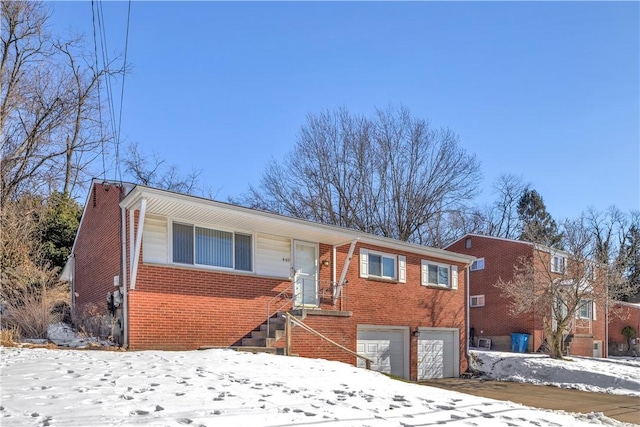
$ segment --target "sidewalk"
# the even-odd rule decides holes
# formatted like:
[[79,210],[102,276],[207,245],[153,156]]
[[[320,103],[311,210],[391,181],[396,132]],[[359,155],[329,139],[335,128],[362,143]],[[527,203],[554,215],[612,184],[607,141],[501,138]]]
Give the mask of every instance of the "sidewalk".
[[472,379],[446,378],[419,382],[421,384],[478,396],[513,402],[533,407],[547,409],[582,413],[601,412],[611,418],[628,423],[640,424],[640,398],[582,391],[569,389],[563,389],[551,386],[544,386],[522,383],[494,381],[488,381]]

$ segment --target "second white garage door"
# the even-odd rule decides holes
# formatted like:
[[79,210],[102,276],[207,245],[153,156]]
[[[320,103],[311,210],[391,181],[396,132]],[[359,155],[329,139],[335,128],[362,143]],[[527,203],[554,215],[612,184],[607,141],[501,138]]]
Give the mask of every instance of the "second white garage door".
[[422,380],[435,378],[459,377],[459,331],[456,329],[422,329],[421,327],[418,342],[418,380]]
[[[372,366],[372,370],[385,373],[404,378],[408,377],[408,362],[405,360],[408,355],[406,338],[407,332],[402,329],[363,329],[359,328],[357,334],[357,353],[367,357],[373,361]],[[364,367],[364,361],[358,359],[358,366]]]

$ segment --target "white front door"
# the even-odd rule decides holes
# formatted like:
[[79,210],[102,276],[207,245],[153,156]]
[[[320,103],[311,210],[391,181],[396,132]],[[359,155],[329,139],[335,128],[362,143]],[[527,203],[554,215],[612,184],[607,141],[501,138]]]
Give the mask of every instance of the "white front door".
[[318,280],[317,257],[317,244],[299,241],[294,241],[294,271],[295,269],[294,282],[295,305],[300,306],[318,306]]

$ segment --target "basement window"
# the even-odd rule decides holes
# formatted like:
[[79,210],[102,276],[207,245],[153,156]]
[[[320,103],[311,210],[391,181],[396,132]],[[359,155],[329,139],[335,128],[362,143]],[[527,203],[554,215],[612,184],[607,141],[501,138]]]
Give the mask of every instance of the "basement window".
[[470,268],[471,271],[483,270],[485,267],[485,259],[483,258],[479,258],[473,262]]
[[485,306],[485,295],[475,295],[470,297],[470,307],[481,307]]

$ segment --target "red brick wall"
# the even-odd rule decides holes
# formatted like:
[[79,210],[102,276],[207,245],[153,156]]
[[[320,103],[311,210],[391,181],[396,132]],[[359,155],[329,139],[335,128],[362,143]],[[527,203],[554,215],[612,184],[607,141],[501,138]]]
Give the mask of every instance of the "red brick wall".
[[[135,289],[129,290],[129,344],[131,349],[193,349],[203,346],[228,346],[238,344],[265,320],[267,302],[289,285],[290,281],[203,269],[153,265],[140,262]],[[342,309],[354,312],[352,317],[332,317],[310,316],[306,320],[310,326],[352,350],[356,349],[357,325],[408,326],[413,330],[418,327],[454,327],[460,330],[460,371],[465,372],[467,365],[465,354],[465,265],[458,264],[458,290],[420,286],[420,266],[422,257],[380,247],[367,248],[407,256],[407,283],[395,283],[359,278],[359,245],[355,251],[347,276],[348,284],[343,288],[344,305],[333,306],[329,292],[321,303],[323,309]],[[106,295],[113,290],[113,277],[120,274],[120,192],[118,187],[96,185],[95,199],[90,197],[76,247],[76,288],[78,305],[94,303],[106,312]],[[298,329],[294,334],[294,352],[304,356],[322,357],[354,363],[354,357]],[[319,265],[321,288],[332,280],[333,258],[332,245],[319,244],[319,261],[328,260],[330,266]],[[339,278],[349,248],[349,244],[338,248],[336,278]],[[416,376],[415,337],[411,337],[411,378]],[[445,260],[433,259],[438,262],[450,264]]]
[[493,348],[497,345],[499,350],[508,350],[510,345],[510,336],[511,332],[527,333],[531,334],[529,341],[530,350],[537,348],[541,342],[541,320],[535,313],[513,316],[509,313],[509,301],[500,295],[500,290],[493,285],[501,279],[507,281],[512,280],[514,268],[522,257],[532,257],[532,246],[518,242],[477,236],[470,236],[471,242],[471,249],[466,247],[464,238],[450,246],[447,250],[470,255],[485,259],[485,266],[483,270],[470,271],[469,295],[485,295],[485,307],[470,307],[470,327],[474,328],[476,337],[493,338]]
[[[592,335],[582,335],[576,334],[573,339],[570,348],[570,354],[576,356],[580,356],[593,357],[593,350],[594,340]],[[602,345],[604,347],[604,341]]]
[[[356,364],[356,358],[347,352],[315,335],[306,331],[299,327],[294,326],[292,330],[292,345],[291,349],[292,353],[305,357],[318,358],[338,361],[351,364]],[[314,316],[310,315],[304,319],[304,323],[313,329],[321,333],[328,338],[355,352],[356,332],[356,328],[352,318],[348,317],[324,316]],[[281,342],[278,346],[282,347],[285,343]]]
[[181,350],[196,349],[202,346],[225,346],[238,345],[243,337],[248,337],[251,331],[267,320],[266,308],[269,301],[288,286],[290,282],[254,276],[185,268],[151,265],[140,263],[135,290],[129,290],[130,348],[135,350],[148,349],[162,349]]
[[[290,282],[239,274],[231,274],[206,270],[142,264],[139,267],[136,289],[129,291],[130,303],[130,348],[135,349],[191,349],[203,346],[230,346],[238,343],[265,320],[267,302],[288,286]],[[337,342],[355,351],[358,324],[388,325],[418,327],[459,327],[461,339],[460,371],[464,372],[467,367],[464,349],[465,338],[465,278],[464,265],[459,265],[458,290],[449,290],[420,286],[420,257],[409,253],[401,254],[407,256],[407,283],[390,283],[359,278],[359,248],[356,248],[347,276],[348,284],[344,286],[345,309],[354,313],[352,317],[333,317],[309,316],[304,320],[308,325]],[[296,327],[292,340],[292,351],[302,356],[324,358],[355,363],[355,357]],[[322,286],[332,280],[332,246],[320,244],[319,260],[330,260],[328,268],[320,264],[319,274]],[[338,278],[347,256],[349,244],[337,250]],[[416,377],[415,338],[412,337],[411,376]],[[336,309],[328,298],[320,306],[324,309]],[[388,252],[383,248],[370,248]]]
[[[536,351],[544,339],[542,316],[545,313],[537,312],[515,316],[509,314],[510,301],[500,296],[500,291],[493,285],[500,279],[507,281],[513,279],[514,267],[523,256],[534,257],[534,249],[531,245],[520,242],[481,236],[468,236],[471,240],[471,248],[466,248],[466,238],[461,239],[446,249],[485,259],[485,269],[470,272],[470,295],[485,295],[485,307],[470,308],[470,325],[475,328],[475,336],[493,338],[492,347],[499,350],[510,350],[510,332],[521,332],[530,334],[528,351]],[[576,346],[572,346],[571,351],[574,355],[574,347],[582,354],[592,355],[593,339],[605,341],[605,313],[603,304],[599,304],[596,310],[596,320],[576,329],[576,334],[591,335],[591,343],[587,352],[586,338]],[[550,264],[550,254],[535,250],[536,271],[545,271]],[[576,320],[576,326],[580,326],[581,321]],[[605,357],[607,352],[606,348],[602,350]]]
[[623,352],[626,351],[627,339],[623,336],[621,332],[624,327],[629,326],[633,327],[638,335],[640,335],[640,308],[635,307],[623,304],[616,304],[611,315],[609,326],[609,345],[613,346],[612,351],[620,352],[618,349],[618,344],[624,344],[623,348],[624,348]]
[[78,295],[75,299],[76,304],[75,311],[79,315],[89,307],[93,305],[104,315],[107,311],[106,297],[108,292],[114,292],[113,277],[120,275],[121,266],[120,251],[120,212],[119,203],[122,196],[121,188],[114,185],[94,183],[92,190],[89,195],[82,219],[82,227],[79,231],[74,252],[75,262],[75,276],[74,281],[75,291]]
[[[458,263],[458,290],[422,286],[420,282],[422,257],[411,253],[404,253],[374,246],[366,246],[367,249],[396,254],[405,256],[407,265],[406,276],[406,283],[394,283],[359,277],[360,265],[359,251],[363,245],[357,244],[347,277],[349,281],[347,286],[348,310],[353,312],[353,321],[355,325],[375,325],[408,326],[413,330],[419,327],[429,327],[458,328],[460,332],[460,372],[466,371],[467,365],[465,346],[466,336],[465,310],[466,306],[465,287],[466,280],[465,265]],[[417,376],[417,338],[411,336],[410,352],[410,378],[414,380]],[[346,257],[348,246],[339,249],[338,265],[342,265]],[[440,259],[430,259],[445,264],[451,264],[451,262]],[[352,345],[355,349],[355,338]]]

